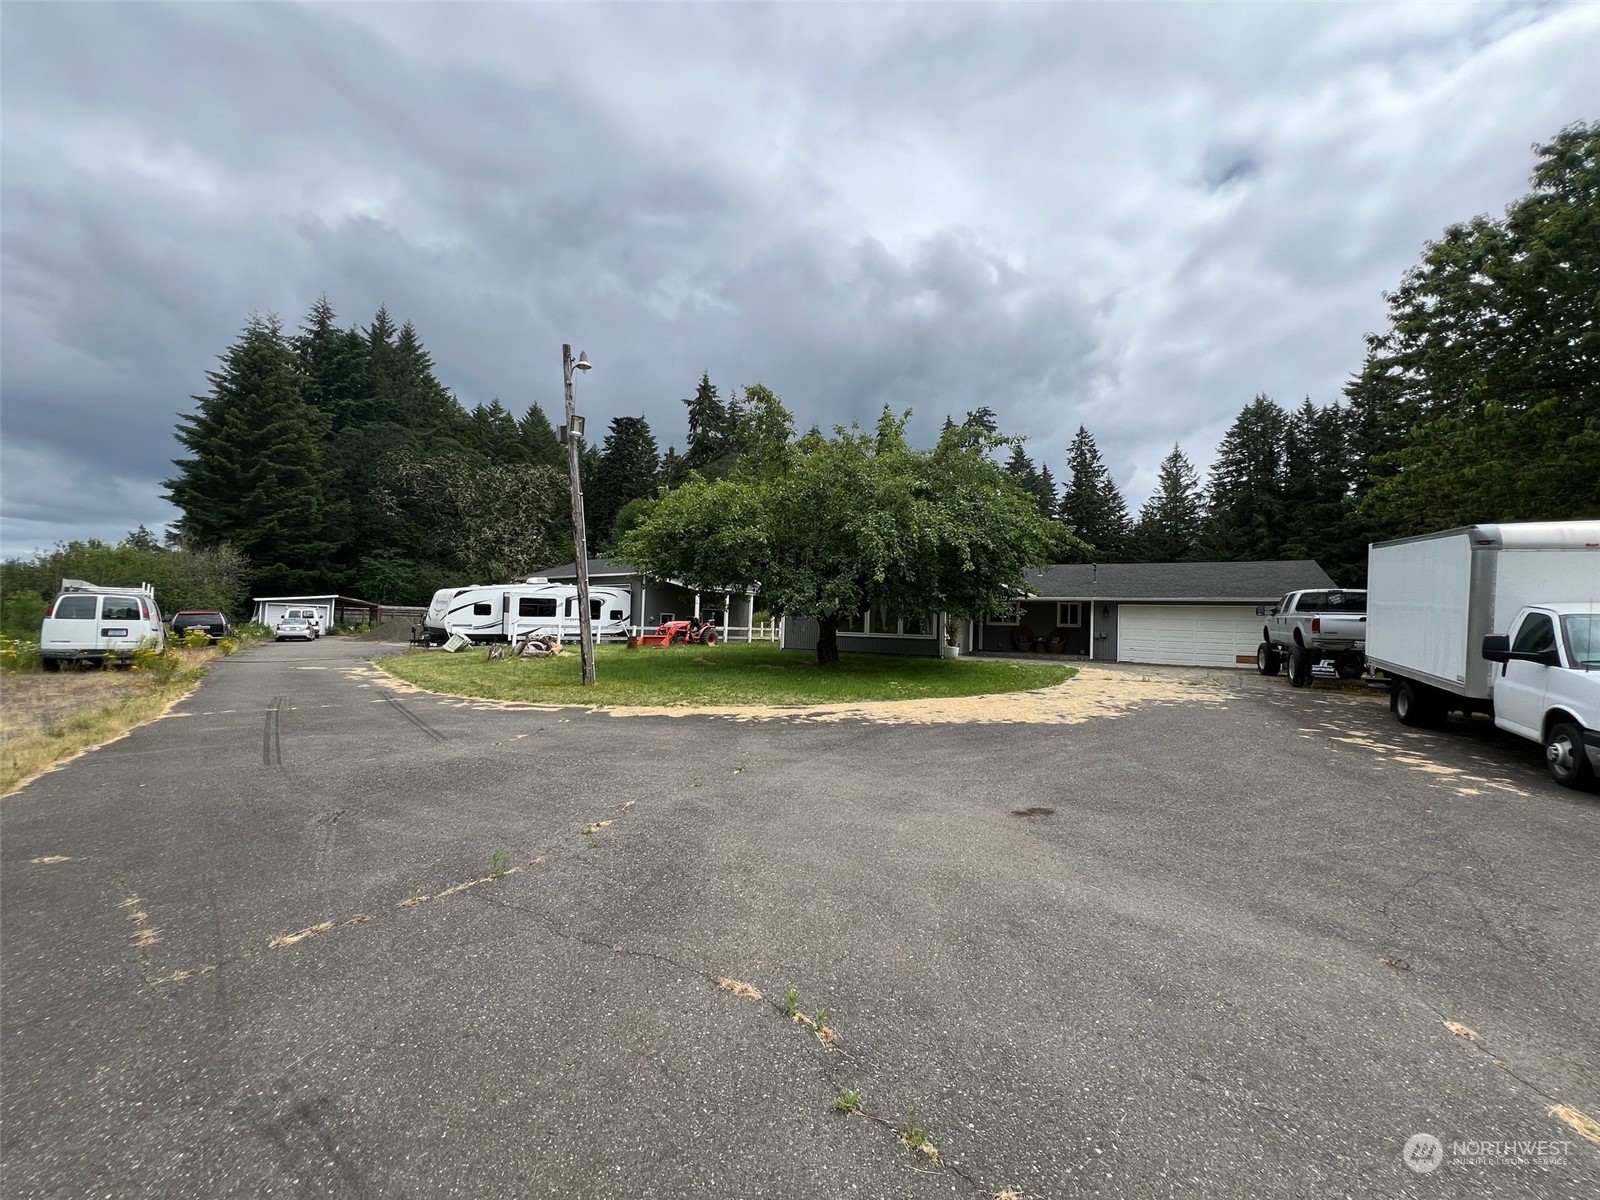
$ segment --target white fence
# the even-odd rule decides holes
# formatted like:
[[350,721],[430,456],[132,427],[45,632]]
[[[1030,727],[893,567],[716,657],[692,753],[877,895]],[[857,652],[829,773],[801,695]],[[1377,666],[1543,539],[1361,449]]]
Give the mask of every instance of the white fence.
[[719,636],[726,641],[770,641],[775,642],[779,640],[779,623],[776,619],[763,623],[743,626],[733,625],[724,625],[719,627]]

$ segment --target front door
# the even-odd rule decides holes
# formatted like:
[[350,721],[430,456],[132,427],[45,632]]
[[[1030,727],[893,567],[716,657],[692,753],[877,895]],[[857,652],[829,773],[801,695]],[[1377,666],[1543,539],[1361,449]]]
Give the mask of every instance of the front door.
[[[1499,675],[1494,678],[1493,697],[1496,726],[1535,740],[1541,739],[1543,716],[1550,668],[1540,663],[1513,660],[1502,664]],[[1556,649],[1556,636],[1553,617],[1537,611],[1526,613],[1511,637],[1512,652],[1541,652]]]

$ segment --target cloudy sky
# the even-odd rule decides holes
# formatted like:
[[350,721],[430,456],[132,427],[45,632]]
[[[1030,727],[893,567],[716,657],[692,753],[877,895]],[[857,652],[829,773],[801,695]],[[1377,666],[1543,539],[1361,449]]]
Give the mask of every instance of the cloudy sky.
[[8,555],[173,519],[160,485],[176,452],[172,423],[249,312],[279,312],[292,324],[325,292],[346,323],[365,323],[380,303],[415,324],[461,402],[560,405],[560,343],[586,348],[597,367],[579,386],[591,423],[643,412],[664,444],[682,441],[682,405],[703,369],[724,389],[764,381],[808,424],[869,420],[884,403],[915,408],[914,433],[929,441],[943,418],[987,403],[1059,475],[1066,439],[1087,424],[1135,505],[1175,440],[1203,467],[1232,416],[1254,394],[1333,401],[1383,315],[1382,293],[1449,222],[1502,208],[1526,189],[1532,143],[1600,112],[1600,5],[738,5],[92,5],[9,1],[0,10],[3,64],[0,550]]

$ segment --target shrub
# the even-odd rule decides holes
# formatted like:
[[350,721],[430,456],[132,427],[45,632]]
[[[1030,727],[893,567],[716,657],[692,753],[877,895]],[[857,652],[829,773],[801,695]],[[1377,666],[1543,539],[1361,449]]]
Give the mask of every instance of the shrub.
[[0,637],[0,670],[7,672],[24,672],[40,670],[39,643],[24,639],[6,637]]
[[223,637],[217,640],[217,648],[223,656],[232,655],[239,647],[239,642],[235,639],[231,637]]
[[238,647],[246,646],[262,640],[272,640],[274,636],[274,630],[270,626],[255,622],[245,622],[234,627],[232,637]]
[[160,682],[165,683],[171,680],[181,664],[176,652],[160,649],[152,640],[139,646],[133,651],[132,664],[134,670],[152,675]]
[[183,633],[182,644],[186,649],[202,649],[210,644],[211,638],[202,628],[192,627]]

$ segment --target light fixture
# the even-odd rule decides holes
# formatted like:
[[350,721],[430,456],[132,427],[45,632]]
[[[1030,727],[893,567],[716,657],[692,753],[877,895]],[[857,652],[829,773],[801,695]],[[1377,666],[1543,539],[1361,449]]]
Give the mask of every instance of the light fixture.
[[[591,365],[587,359],[586,352],[581,350],[577,360],[574,364],[575,369],[586,372],[591,369]],[[577,431],[580,438],[582,435],[581,426]]]

